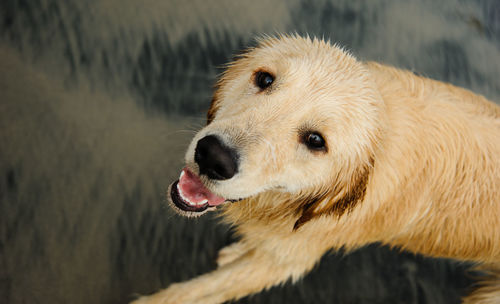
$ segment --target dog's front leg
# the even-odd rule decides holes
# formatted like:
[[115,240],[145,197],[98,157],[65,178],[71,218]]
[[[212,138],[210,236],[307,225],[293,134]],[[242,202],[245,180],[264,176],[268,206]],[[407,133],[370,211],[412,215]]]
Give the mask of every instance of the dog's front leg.
[[235,260],[226,264],[211,272],[188,281],[174,284],[164,290],[150,296],[140,298],[132,304],[169,304],[200,303],[209,304],[222,303],[229,300],[237,299],[283,282],[290,278],[295,280],[311,269],[322,255],[312,257],[310,253],[305,257],[289,252],[283,256],[276,256],[259,248],[247,252]]
[[251,248],[249,247],[247,243],[242,240],[241,241],[235,242],[219,250],[218,255],[216,262],[218,267],[221,267],[234,261],[245,254],[245,253],[249,252]]

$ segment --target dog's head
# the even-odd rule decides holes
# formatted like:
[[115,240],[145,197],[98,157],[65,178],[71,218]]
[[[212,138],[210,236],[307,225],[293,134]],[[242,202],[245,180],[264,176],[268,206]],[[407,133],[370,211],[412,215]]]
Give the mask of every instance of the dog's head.
[[265,39],[230,65],[219,81],[208,115],[208,124],[194,138],[186,153],[186,165],[179,179],[169,188],[171,200],[175,209],[186,216],[197,216],[226,202],[249,198],[270,191],[279,191],[302,196],[321,197],[328,195],[330,203],[314,207],[321,209],[335,203],[340,204],[348,197],[355,200],[364,189],[359,189],[359,183],[366,183],[366,170],[371,165],[373,150],[379,134],[379,122],[383,103],[363,64],[343,50],[324,41],[294,36]]

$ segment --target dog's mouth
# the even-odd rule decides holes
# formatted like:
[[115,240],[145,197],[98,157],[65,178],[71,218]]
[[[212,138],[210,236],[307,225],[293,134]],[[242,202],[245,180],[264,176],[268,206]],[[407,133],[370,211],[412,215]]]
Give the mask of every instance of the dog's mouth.
[[184,168],[181,173],[178,181],[174,182],[171,186],[170,193],[171,199],[176,208],[187,213],[187,215],[194,213],[202,213],[205,211],[212,209],[226,201],[226,199],[211,192],[202,182],[199,177],[188,169]]

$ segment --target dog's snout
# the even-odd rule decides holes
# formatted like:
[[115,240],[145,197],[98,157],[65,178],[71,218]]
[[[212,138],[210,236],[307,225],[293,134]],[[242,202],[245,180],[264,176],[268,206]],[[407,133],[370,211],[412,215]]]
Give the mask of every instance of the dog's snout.
[[200,173],[205,175],[212,179],[221,180],[229,179],[237,173],[238,169],[238,156],[235,150],[223,144],[219,138],[213,135],[208,135],[198,141],[195,151],[195,162],[199,165]]

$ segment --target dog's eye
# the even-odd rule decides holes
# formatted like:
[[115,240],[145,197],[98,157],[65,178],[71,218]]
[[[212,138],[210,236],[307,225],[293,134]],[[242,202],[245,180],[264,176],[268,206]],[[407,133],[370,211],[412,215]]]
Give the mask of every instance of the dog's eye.
[[255,74],[255,85],[261,89],[262,90],[266,89],[267,88],[272,84],[274,80],[274,76],[267,72],[261,71],[260,71]]
[[304,134],[303,141],[306,146],[311,150],[316,150],[314,151],[321,150],[326,150],[326,144],[324,138],[319,133],[315,132],[312,132]]

